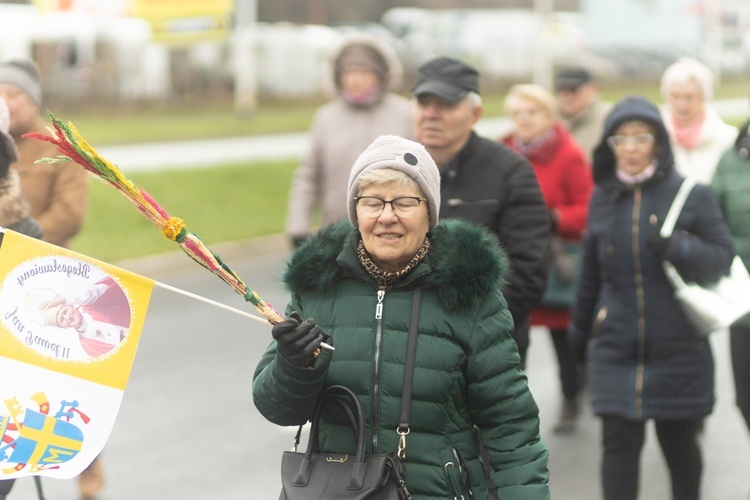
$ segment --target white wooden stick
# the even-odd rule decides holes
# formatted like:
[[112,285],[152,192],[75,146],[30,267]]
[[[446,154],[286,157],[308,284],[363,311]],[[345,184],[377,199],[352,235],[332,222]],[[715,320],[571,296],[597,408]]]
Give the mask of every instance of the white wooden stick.
[[[262,323],[269,325],[267,319],[249,313],[226,305],[201,296],[154,280],[155,285],[165,289],[212,305],[221,308],[239,315],[244,316]],[[334,347],[324,342],[321,342],[321,347],[330,350],[335,350]]]

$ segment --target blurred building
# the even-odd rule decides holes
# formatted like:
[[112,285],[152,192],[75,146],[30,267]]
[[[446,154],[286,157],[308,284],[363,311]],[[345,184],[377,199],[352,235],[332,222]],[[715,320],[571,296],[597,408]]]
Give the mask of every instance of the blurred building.
[[611,60],[623,75],[648,77],[660,74],[670,63],[680,56],[690,56],[702,59],[718,73],[744,73],[750,66],[750,0],[625,0],[614,2],[604,2],[600,0],[582,0],[581,11],[584,18],[587,45],[596,53]]
[[705,59],[717,70],[724,73],[747,74],[750,69],[750,0],[716,0],[708,3],[702,9],[701,14],[707,21],[704,26],[705,50]]
[[199,2],[187,0],[52,0],[0,1],[0,59],[26,57],[34,59],[40,67],[45,98],[49,100],[92,103],[116,100],[164,100],[213,92],[231,94],[232,75],[228,68],[228,44],[233,32],[232,26],[234,4],[232,0],[203,0]]
[[386,11],[380,21],[397,39],[397,48],[407,68],[414,68],[427,59],[442,54],[462,59],[481,69],[484,85],[513,83],[533,80],[540,64],[550,67],[575,62],[589,66],[606,66],[608,62],[598,60],[595,55],[587,51],[583,16],[576,12],[564,12],[554,11],[546,13],[528,9],[430,9],[398,7]]
[[544,84],[555,65],[583,64],[603,78],[658,78],[664,68],[682,54],[702,58],[719,74],[744,74],[750,67],[750,0],[417,0],[407,1],[335,0],[111,0],[0,0],[0,58],[31,57],[40,65],[46,99],[61,103],[106,105],[120,101],[168,104],[234,99],[238,110],[251,110],[259,98],[316,98],[322,93],[324,60],[329,49],[342,34],[352,30],[368,31],[392,44],[404,63],[407,87],[413,80],[415,68],[427,58],[442,54],[457,57],[479,66],[487,88],[528,80]]

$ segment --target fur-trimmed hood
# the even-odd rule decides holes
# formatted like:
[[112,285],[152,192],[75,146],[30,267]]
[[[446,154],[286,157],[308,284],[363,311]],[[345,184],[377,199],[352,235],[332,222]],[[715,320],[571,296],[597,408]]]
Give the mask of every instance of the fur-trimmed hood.
[[[477,305],[486,294],[503,286],[508,267],[508,259],[500,249],[497,239],[486,230],[476,225],[458,220],[447,220],[442,222],[430,233],[431,250],[420,265],[405,278],[415,275],[420,276],[425,287],[437,289],[442,306],[449,310]],[[293,294],[313,290],[324,290],[334,286],[338,280],[351,275],[351,269],[359,277],[368,277],[356,259],[356,247],[359,237],[358,233],[349,222],[342,222],[324,229],[309,239],[291,256],[282,278],[288,290]]]
[[5,177],[0,178],[0,226],[6,227],[10,227],[29,217],[31,213],[30,205],[22,192],[18,173],[14,170],[10,169]]
[[335,69],[337,61],[345,49],[353,45],[365,45],[381,55],[388,68],[388,76],[384,91],[390,91],[395,92],[401,89],[403,82],[403,67],[395,50],[384,41],[372,35],[365,33],[357,32],[343,35],[330,50],[326,58],[323,73],[323,89],[328,96],[335,96],[338,91],[338,86],[335,80]]

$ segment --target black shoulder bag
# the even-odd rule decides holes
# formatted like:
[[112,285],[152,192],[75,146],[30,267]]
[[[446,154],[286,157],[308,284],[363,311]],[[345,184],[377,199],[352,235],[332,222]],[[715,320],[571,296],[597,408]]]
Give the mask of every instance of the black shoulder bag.
[[[348,388],[338,385],[330,386],[323,391],[317,401],[311,421],[310,435],[306,453],[296,452],[302,426],[298,430],[292,451],[283,452],[282,461],[282,491],[279,500],[328,499],[358,500],[362,499],[385,500],[407,500],[411,498],[405,483],[403,462],[406,448],[406,436],[409,432],[409,420],[421,299],[421,286],[414,290],[408,338],[401,411],[397,431],[400,437],[397,451],[386,454],[365,455],[365,420],[363,408],[356,394]],[[335,401],[342,407],[349,418],[356,442],[355,456],[343,454],[321,454],[318,447],[318,430],[322,407],[328,401]]]

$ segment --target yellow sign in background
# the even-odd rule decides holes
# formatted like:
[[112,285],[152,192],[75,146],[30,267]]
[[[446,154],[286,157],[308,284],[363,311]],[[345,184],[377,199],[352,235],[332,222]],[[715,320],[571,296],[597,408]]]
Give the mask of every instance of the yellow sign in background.
[[234,9],[234,3],[230,0],[131,0],[129,14],[134,17],[142,18],[148,21],[152,27],[154,40],[169,42],[190,41],[222,38],[227,36],[231,30],[231,26]]
[[234,0],[100,0],[96,3],[90,2],[78,2],[74,0],[34,0],[33,3],[40,12],[76,12],[90,14],[111,14],[141,18],[147,21],[151,27],[153,40],[170,43],[182,43],[206,40],[224,39],[231,33],[234,10]]

